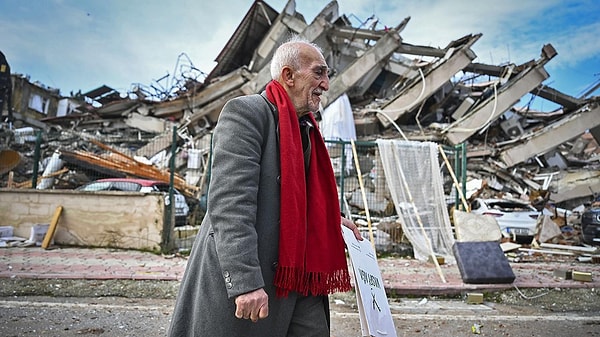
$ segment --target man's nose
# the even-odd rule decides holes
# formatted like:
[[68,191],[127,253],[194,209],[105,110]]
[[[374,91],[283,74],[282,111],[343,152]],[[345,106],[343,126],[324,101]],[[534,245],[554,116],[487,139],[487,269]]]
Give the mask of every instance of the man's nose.
[[327,75],[325,75],[325,78],[321,81],[320,86],[324,92],[329,90],[329,76]]

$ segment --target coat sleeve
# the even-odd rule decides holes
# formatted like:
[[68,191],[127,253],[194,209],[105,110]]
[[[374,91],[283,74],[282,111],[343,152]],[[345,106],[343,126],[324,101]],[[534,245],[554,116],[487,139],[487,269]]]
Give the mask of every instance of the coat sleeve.
[[208,193],[208,206],[207,215],[210,219],[217,255],[228,296],[231,298],[244,293],[264,287],[265,283],[261,271],[258,255],[258,241],[256,227],[256,219],[261,166],[262,145],[266,136],[266,125],[269,112],[265,102],[257,95],[238,98],[230,101],[224,107],[220,115],[218,123],[214,131],[213,144],[213,156],[210,187]]

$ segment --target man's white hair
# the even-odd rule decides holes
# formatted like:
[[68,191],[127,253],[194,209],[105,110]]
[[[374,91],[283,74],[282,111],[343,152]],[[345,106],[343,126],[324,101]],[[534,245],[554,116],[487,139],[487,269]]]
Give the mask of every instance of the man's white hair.
[[298,35],[294,35],[289,39],[278,47],[273,56],[271,61],[270,70],[272,79],[278,79],[281,74],[281,70],[286,66],[289,66],[296,70],[300,69],[300,56],[299,54],[300,48],[297,47],[301,44],[309,45],[317,49],[322,54],[322,49],[317,45]]

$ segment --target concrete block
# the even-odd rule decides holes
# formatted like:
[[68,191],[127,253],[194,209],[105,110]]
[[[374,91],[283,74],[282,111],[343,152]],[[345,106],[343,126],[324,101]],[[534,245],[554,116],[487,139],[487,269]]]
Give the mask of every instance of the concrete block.
[[556,269],[553,274],[555,278],[561,278],[567,280],[572,279],[572,273],[570,270]]
[[482,304],[483,302],[483,294],[481,293],[467,293],[466,303],[469,304]]
[[572,275],[573,280],[578,281],[587,282],[591,282],[592,280],[592,273],[590,272],[586,272],[574,271],[573,270]]

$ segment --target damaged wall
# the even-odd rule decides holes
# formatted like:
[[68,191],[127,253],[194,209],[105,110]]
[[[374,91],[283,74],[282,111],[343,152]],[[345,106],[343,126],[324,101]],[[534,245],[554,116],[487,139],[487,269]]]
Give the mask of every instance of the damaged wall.
[[12,75],[11,78],[13,82],[13,95],[12,99],[13,105],[12,109],[27,117],[37,119],[49,116],[55,116],[57,112],[59,99],[60,95],[58,90],[45,87],[41,84],[31,83],[28,78],[22,76]]
[[112,247],[125,249],[160,250],[161,236],[164,220],[164,196],[160,194],[151,194],[116,192],[99,192],[87,193],[79,191],[61,190],[0,189],[0,226],[13,226],[15,236],[30,238],[31,228],[36,224],[49,224],[57,207],[62,205],[63,209],[54,237],[55,244],[67,245]]

